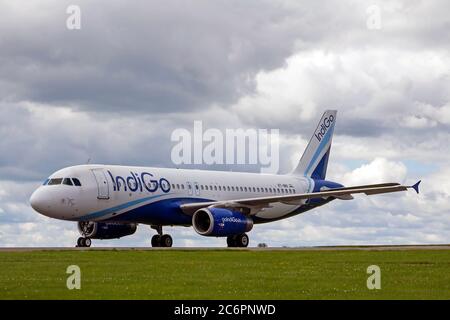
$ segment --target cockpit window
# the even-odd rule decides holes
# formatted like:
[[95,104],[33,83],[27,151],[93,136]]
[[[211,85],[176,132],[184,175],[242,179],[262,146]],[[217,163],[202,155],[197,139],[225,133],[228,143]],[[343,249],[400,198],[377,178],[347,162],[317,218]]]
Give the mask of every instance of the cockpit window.
[[72,180],[75,186],[81,186],[81,181],[80,183],[79,179],[75,178],[72,178]]
[[63,184],[72,186],[73,184],[71,179],[69,178],[64,178],[63,183]]
[[48,185],[57,185],[61,184],[61,183],[63,179],[61,178],[52,178],[54,179],[50,179],[48,182]]
[[43,183],[44,186],[48,184],[46,183],[48,183],[50,179],[46,179]]

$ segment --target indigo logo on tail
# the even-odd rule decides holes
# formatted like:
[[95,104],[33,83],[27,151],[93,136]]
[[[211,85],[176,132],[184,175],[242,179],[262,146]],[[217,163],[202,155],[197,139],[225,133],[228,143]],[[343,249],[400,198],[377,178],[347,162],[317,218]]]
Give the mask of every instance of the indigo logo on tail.
[[328,116],[330,117],[325,117],[323,121],[318,128],[317,130],[316,128],[315,136],[318,140],[320,142],[326,133],[327,131],[334,121],[334,116],[332,115]]

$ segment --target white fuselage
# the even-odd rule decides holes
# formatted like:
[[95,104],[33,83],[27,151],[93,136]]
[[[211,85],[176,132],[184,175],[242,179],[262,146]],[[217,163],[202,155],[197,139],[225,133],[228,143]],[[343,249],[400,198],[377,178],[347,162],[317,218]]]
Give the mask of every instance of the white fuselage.
[[[188,225],[190,217],[183,218],[178,205],[184,203],[195,201],[212,201],[263,197],[288,194],[313,192],[314,179],[298,176],[197,170],[101,165],[80,165],[59,170],[49,177],[50,181],[38,188],[30,199],[32,206],[39,212],[52,218],[76,221],[132,221],[141,223],[169,225]],[[258,212],[255,217],[266,220],[276,220],[288,214],[301,205],[277,203]],[[76,178],[82,186],[73,185]]]

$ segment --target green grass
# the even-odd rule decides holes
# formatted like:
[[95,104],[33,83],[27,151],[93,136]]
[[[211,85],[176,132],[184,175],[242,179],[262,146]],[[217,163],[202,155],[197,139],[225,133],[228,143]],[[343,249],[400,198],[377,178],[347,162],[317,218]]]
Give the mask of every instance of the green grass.
[[[25,252],[0,252],[0,299],[450,299],[450,250],[364,251],[353,250],[337,251],[281,251],[261,250],[257,251],[215,250],[210,251],[156,250],[152,251],[47,251]],[[74,264],[81,268],[81,290],[67,290],[66,285],[66,267]],[[367,290],[367,266],[374,264],[381,268],[381,290]]]

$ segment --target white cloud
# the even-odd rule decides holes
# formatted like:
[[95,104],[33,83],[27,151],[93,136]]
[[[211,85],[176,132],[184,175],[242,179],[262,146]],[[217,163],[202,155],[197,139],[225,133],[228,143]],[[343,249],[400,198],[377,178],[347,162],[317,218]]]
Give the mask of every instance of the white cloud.
[[[287,59],[284,67],[269,71],[261,71],[256,77],[256,92],[242,97],[231,109],[251,123],[269,123],[291,128],[295,123],[303,123],[316,119],[318,112],[327,108],[344,109],[346,118],[369,119],[374,118],[382,124],[395,125],[399,119],[408,118],[410,123],[415,118],[425,118],[430,114],[439,111],[446,120],[449,107],[435,105],[424,111],[422,101],[438,104],[441,97],[448,98],[448,84],[450,57],[446,51],[412,51],[399,48],[363,48],[300,51]],[[425,94],[422,87],[433,86],[434,96]]]
[[414,128],[428,128],[433,127],[437,125],[437,122],[421,116],[408,115],[402,122],[401,125],[405,127]]
[[403,163],[399,162],[389,161],[384,158],[375,158],[371,163],[362,165],[362,166],[344,174],[341,180],[344,184],[349,186],[356,185],[370,184],[374,183],[393,182],[397,182],[401,183],[405,180],[407,172],[407,168]]

